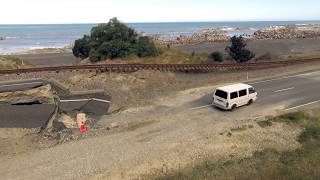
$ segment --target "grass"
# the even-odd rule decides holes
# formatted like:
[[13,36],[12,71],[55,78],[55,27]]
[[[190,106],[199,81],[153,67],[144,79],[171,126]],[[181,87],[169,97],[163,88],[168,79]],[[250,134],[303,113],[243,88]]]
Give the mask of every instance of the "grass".
[[275,119],[277,121],[284,121],[284,122],[297,124],[305,128],[304,129],[304,130],[299,137],[299,142],[303,143],[307,143],[311,141],[320,141],[320,117],[318,114],[320,112],[316,111],[311,114],[315,114],[317,115],[311,115],[305,112],[299,111],[301,112],[295,112],[282,115]]
[[293,151],[281,152],[271,149],[267,149],[256,153],[251,157],[245,159],[214,162],[209,159],[206,161],[193,167],[188,167],[175,172],[171,172],[170,174],[160,174],[150,179],[161,180],[184,180],[213,179],[227,179],[248,180],[255,179],[263,180],[276,179],[305,180],[319,179],[320,175],[320,110],[313,110],[312,113],[302,112],[297,112],[285,114],[264,122],[259,126],[268,126],[271,121],[286,123],[293,124],[291,125],[302,127],[303,131],[297,140],[302,143],[302,148]]
[[263,128],[272,126],[273,125],[272,121],[268,120],[264,121],[261,121],[257,122],[258,125]]
[[26,67],[26,63],[25,65],[22,60],[18,58],[14,57],[6,56],[0,56],[0,69],[16,69],[20,68],[24,66]]
[[161,52],[159,56],[155,57],[148,57],[140,58],[136,56],[129,56],[129,57],[124,60],[126,60],[137,63],[151,63],[170,64],[193,64],[198,63],[196,64],[202,63],[206,63],[209,61],[208,58],[208,54],[206,53],[191,53],[189,54],[173,48],[168,49],[163,47],[164,48],[160,48]]
[[[161,52],[159,56],[155,57],[145,57],[141,58],[137,56],[133,55],[131,55],[125,58],[121,59],[111,60],[107,60],[99,62],[97,63],[132,63],[151,64],[155,64],[153,63],[162,64],[197,64],[210,63],[214,63],[214,61],[209,59],[208,56],[210,56],[206,53],[189,53],[191,54],[186,53],[174,48],[170,48],[170,49],[163,47],[161,47],[160,50]],[[80,63],[84,64],[91,63],[87,60],[84,60]]]

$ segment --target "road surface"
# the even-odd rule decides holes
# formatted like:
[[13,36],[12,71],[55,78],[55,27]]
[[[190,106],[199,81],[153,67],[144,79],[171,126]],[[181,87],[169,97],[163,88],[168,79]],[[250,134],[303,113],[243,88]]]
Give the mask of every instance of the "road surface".
[[[76,113],[81,112],[85,113],[91,117],[98,118],[106,114],[108,110],[111,99],[111,97],[103,94],[105,93],[100,92],[73,94],[61,87],[54,83],[51,83],[40,79],[36,80],[21,81],[0,83],[0,92],[6,92],[21,91],[39,87],[50,83],[52,87],[57,93],[60,98],[59,106],[61,111],[75,118]],[[35,128],[44,127],[46,123],[52,116],[55,110],[55,104],[46,104],[14,105],[0,102],[0,128]]]
[[206,95],[190,103],[185,105],[185,108],[189,108],[189,110],[201,110],[206,109],[212,112],[219,113],[223,115],[226,115],[231,118],[237,117],[242,118],[249,118],[258,117],[266,115],[271,111],[278,110],[291,110],[314,104],[320,102],[320,73],[319,71],[313,72],[295,75],[272,79],[270,79],[254,82],[246,82],[255,87],[258,93],[258,100],[253,104],[249,106],[239,107],[236,111],[232,112],[226,112],[217,108],[211,106],[212,100],[212,96],[214,89]]

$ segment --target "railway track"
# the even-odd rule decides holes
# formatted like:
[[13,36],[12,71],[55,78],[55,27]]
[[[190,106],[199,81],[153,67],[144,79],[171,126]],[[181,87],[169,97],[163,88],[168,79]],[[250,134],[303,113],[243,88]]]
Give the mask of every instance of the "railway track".
[[120,73],[133,72],[140,70],[153,70],[167,72],[188,72],[192,73],[223,71],[232,71],[243,70],[260,69],[271,68],[302,64],[316,62],[320,62],[320,58],[316,58],[314,59],[293,60],[287,61],[268,62],[250,63],[246,63],[238,64],[234,63],[224,64],[108,64],[86,65],[65,66],[47,67],[30,68],[22,69],[4,70],[0,70],[0,74],[19,74],[39,72],[54,72],[58,73],[62,71],[76,71],[83,70],[101,72],[116,72]]

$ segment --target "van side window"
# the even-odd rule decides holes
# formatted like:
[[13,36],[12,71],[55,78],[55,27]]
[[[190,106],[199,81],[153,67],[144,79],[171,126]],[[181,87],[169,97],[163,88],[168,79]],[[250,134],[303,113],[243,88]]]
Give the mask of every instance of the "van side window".
[[247,90],[245,89],[240,91],[239,92],[239,97],[242,97],[247,95]]
[[249,88],[249,94],[252,94],[256,92],[254,88]]
[[238,92],[233,92],[232,94],[231,92],[230,99],[234,99],[238,98]]

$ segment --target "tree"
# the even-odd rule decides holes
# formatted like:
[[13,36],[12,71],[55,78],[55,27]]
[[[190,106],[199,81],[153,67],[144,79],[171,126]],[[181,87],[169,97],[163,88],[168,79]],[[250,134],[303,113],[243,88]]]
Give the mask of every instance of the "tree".
[[155,56],[159,55],[159,52],[155,45],[150,39],[149,37],[145,36],[141,37],[139,37],[136,47],[136,55],[140,57]]
[[122,23],[116,18],[112,18],[109,22],[105,24],[101,24],[96,27],[92,28],[90,36],[85,36],[81,39],[75,41],[75,45],[73,49],[73,54],[77,57],[84,59],[89,57],[92,62],[96,62],[105,59],[111,59],[122,58],[127,56],[131,54],[135,54],[140,57],[155,56],[159,54],[155,44],[151,41],[149,37],[145,36],[139,36],[135,31],[135,30]]
[[90,46],[90,37],[85,35],[83,38],[76,40],[73,48],[73,53],[75,57],[81,58],[83,59],[89,57],[91,47]]
[[236,61],[240,63],[246,62],[250,60],[255,57],[255,54],[250,51],[251,50],[246,49],[247,44],[242,36],[236,37],[238,36],[233,36],[231,39],[231,46],[226,47],[226,50],[232,58]]

